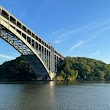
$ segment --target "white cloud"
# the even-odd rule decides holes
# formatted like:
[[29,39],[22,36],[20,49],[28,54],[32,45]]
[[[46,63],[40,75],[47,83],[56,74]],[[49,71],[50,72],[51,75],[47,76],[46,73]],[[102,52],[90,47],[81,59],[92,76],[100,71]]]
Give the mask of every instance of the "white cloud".
[[62,33],[63,29],[62,29],[54,32],[53,32],[47,37],[50,43],[51,41],[52,44],[56,44],[61,42],[65,39],[59,38],[59,35]]
[[106,21],[97,22],[89,24],[84,25],[79,27],[75,29],[69,30],[65,32],[64,32],[57,37],[60,38],[64,39],[65,37],[69,37],[76,33],[85,32],[86,32],[97,29],[100,30],[100,28],[104,30],[105,31],[109,29],[110,27],[108,27],[110,24],[110,20],[104,20]]
[[75,33],[82,32],[91,28],[93,26],[89,24],[86,25],[82,26],[76,29],[70,30],[66,32],[65,31],[62,35],[61,32],[62,31],[57,31],[52,33],[51,35],[60,34],[57,38],[59,40],[54,41],[55,43],[59,43],[65,40],[65,38],[69,37],[69,35],[71,35]]
[[85,41],[88,42],[98,37],[95,35],[90,38]]
[[99,50],[94,53],[90,55],[92,56],[92,57],[97,55],[101,53],[101,51]]
[[62,42],[62,40],[57,40],[52,43],[55,44]]
[[98,37],[96,36],[92,36],[92,37],[86,40],[83,40],[72,46],[69,50],[70,52],[77,48],[81,47],[82,45],[86,44],[90,41]]
[[61,34],[63,30],[63,29],[59,30],[58,30],[54,32],[53,32],[49,35],[47,36],[50,38],[55,36],[59,36],[59,34]]
[[80,47],[81,45],[85,43],[85,41],[81,41],[75,45],[74,45],[70,48],[70,52],[71,51],[76,48]]
[[64,38],[69,36],[69,34],[79,33],[80,32],[84,32],[92,29],[93,27],[93,25],[91,24],[86,24],[88,25],[84,25],[75,29],[70,30],[58,36],[58,38]]
[[2,54],[0,54],[0,57],[8,59],[16,59],[13,57]]

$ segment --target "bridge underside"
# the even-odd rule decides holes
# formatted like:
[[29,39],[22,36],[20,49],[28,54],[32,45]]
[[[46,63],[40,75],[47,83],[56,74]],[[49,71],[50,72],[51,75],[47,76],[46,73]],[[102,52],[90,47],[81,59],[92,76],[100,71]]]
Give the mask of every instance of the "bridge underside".
[[33,71],[36,75],[37,76],[37,80],[52,80],[55,76],[57,74],[50,72],[49,74],[42,63],[38,57],[30,50],[28,46],[23,43],[23,41],[18,38],[12,33],[5,28],[6,27],[1,26],[2,30],[0,30],[0,38],[1,38],[11,45],[18,51],[22,54],[22,58],[29,64]]
[[51,80],[51,79],[48,73],[40,61],[36,56],[37,55],[22,55],[22,57],[26,62],[27,60],[27,62],[35,73],[37,77],[37,80],[40,80],[44,79]]

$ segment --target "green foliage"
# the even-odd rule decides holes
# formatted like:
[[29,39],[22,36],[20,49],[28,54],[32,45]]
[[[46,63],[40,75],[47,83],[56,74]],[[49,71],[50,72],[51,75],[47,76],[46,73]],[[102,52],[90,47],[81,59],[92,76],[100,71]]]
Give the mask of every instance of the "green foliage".
[[58,76],[55,78],[59,81],[64,81],[64,78],[62,76]]
[[[96,60],[88,58],[80,57],[66,57],[63,62],[60,62],[59,61],[57,70],[58,70],[56,78],[58,80],[66,81],[65,80],[69,81],[82,80],[110,80],[110,64],[106,64],[101,61]],[[14,60],[6,62],[1,65],[0,66],[0,81],[25,81],[29,80],[36,79],[36,76],[30,68],[28,64],[27,64],[25,60],[24,60],[20,57],[19,57]]]
[[20,57],[19,57],[14,60],[6,62],[1,65],[0,66],[0,81],[25,81],[29,80],[36,79],[36,76],[30,68],[28,64],[27,64],[25,60],[24,60]]
[[109,65],[104,63],[101,61],[100,61],[93,59],[81,57],[66,57],[64,61],[59,63],[58,66],[58,70],[57,77],[62,80],[69,80],[73,81],[78,80],[110,80],[110,63]]

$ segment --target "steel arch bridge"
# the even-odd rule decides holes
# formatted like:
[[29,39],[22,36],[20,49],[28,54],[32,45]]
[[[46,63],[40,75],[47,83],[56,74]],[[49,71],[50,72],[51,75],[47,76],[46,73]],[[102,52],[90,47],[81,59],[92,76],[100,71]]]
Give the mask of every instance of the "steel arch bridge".
[[22,56],[27,62],[33,70],[37,76],[38,80],[42,80],[44,77],[50,80],[51,80],[56,76],[57,68],[57,63],[64,60],[64,57],[59,53],[50,45],[48,44],[42,39],[32,31],[25,25],[21,22],[15,17],[10,13],[2,7],[0,5],[0,37],[12,46],[19,52],[23,55]]

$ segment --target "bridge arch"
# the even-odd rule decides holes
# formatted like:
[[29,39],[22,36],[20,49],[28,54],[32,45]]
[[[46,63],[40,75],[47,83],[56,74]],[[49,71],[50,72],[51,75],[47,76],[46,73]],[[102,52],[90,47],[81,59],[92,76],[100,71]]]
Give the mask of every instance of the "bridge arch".
[[37,75],[45,75],[49,77],[47,78],[53,79],[55,76],[56,75],[55,72],[57,70],[57,66],[56,65],[58,61],[59,60],[63,60],[64,58],[64,57],[60,55],[57,51],[45,42],[39,37],[35,34],[28,28],[18,20],[12,15],[4,9],[5,8],[0,7],[0,37],[7,42],[12,46],[19,52],[23,55],[22,56],[27,62],[36,74]]

